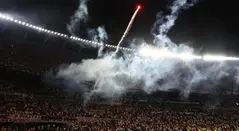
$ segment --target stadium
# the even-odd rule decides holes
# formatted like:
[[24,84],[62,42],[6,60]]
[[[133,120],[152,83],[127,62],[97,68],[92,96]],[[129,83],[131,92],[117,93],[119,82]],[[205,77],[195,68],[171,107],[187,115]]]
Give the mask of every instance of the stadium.
[[[120,3],[104,0],[98,3],[93,0],[75,0],[59,3],[53,4],[43,0],[41,4],[37,3],[32,3],[26,0],[22,3],[16,3],[12,0],[3,0],[0,4],[0,100],[0,131],[61,131],[65,130],[70,131],[205,131],[239,131],[239,68],[238,45],[225,43],[224,48],[217,48],[221,43],[200,45],[195,43],[191,45],[184,43],[188,38],[203,43],[204,37],[202,33],[193,37],[194,30],[190,33],[190,20],[192,26],[198,21],[205,21],[208,17],[215,18],[227,17],[223,13],[219,15],[212,11],[207,17],[200,11],[214,8],[219,11],[222,5],[227,6],[222,2],[217,3],[197,0],[149,1],[140,0],[124,1]],[[233,31],[224,34],[219,31],[224,30],[216,26],[213,30],[218,34],[222,34],[219,40],[230,38],[238,32]],[[210,42],[210,36],[214,35],[209,27],[200,27],[199,32],[206,31],[204,43]],[[43,9],[48,13],[38,19]],[[145,31],[150,25],[151,32],[145,35]],[[196,14],[204,16],[202,18],[192,17]],[[58,21],[65,19],[64,25]],[[223,27],[227,25],[230,31],[229,24],[224,23]],[[222,24],[216,21],[213,25]],[[37,8],[36,14],[31,12]],[[233,39],[237,44],[238,38]],[[186,35],[182,35],[178,32],[186,33]],[[199,50],[199,46],[206,46]],[[120,10],[125,7],[124,11]],[[62,12],[55,13],[59,10]],[[181,28],[177,24],[184,27]]]

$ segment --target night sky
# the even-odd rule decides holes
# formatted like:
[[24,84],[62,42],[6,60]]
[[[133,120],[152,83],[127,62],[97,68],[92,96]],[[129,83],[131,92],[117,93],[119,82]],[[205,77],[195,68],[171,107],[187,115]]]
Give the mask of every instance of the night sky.
[[[199,2],[193,7],[182,13],[177,20],[175,25],[169,33],[170,38],[177,43],[187,42],[191,46],[203,52],[207,52],[207,51],[220,53],[222,52],[228,54],[239,54],[239,38],[238,23],[239,23],[237,11],[237,0],[232,0],[228,1],[224,0],[199,0]],[[90,17],[89,26],[93,28],[102,25],[104,25],[108,33],[109,37],[108,43],[116,45],[123,33],[131,16],[135,10],[135,6],[139,3],[143,5],[143,10],[140,11],[127,38],[129,41],[136,37],[139,38],[144,38],[148,43],[152,43],[153,38],[150,32],[152,26],[155,20],[157,12],[167,10],[167,5],[171,0],[94,0],[90,0],[89,5],[89,13]],[[71,17],[74,13],[78,6],[78,0],[0,0],[0,11],[6,13],[12,14],[21,20],[24,20],[33,24],[42,26],[49,29],[64,33],[67,33],[66,26],[69,22]]]

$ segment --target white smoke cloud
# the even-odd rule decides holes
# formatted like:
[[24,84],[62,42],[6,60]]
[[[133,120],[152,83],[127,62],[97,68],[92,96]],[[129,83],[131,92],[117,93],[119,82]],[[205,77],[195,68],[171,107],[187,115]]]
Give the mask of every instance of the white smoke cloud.
[[[191,61],[183,61],[175,59],[169,59],[149,57],[143,57],[140,53],[142,49],[146,48],[145,44],[140,45],[137,51],[133,53],[123,52],[123,56],[117,58],[114,53],[103,54],[100,50],[102,56],[101,58],[84,60],[80,63],[74,63],[64,68],[60,68],[57,74],[57,78],[62,78],[69,84],[74,83],[78,86],[75,88],[83,88],[87,90],[86,94],[89,98],[93,93],[97,93],[107,98],[114,98],[120,96],[127,91],[137,88],[149,93],[159,90],[180,89],[186,98],[191,91],[205,92],[213,90],[223,78],[231,77],[235,79],[235,82],[238,82],[238,69],[232,65],[235,63],[203,63],[199,60]],[[175,53],[186,53],[190,54],[195,53],[193,49],[183,44],[178,45],[174,43],[168,38],[166,34],[173,25],[178,16],[179,12],[190,7],[197,1],[193,0],[189,5],[186,0],[175,0],[171,7],[171,13],[165,17],[167,20],[163,22],[161,17],[157,19],[153,29],[155,38],[154,44],[158,47],[154,49],[162,48]],[[81,5],[83,13],[80,10],[77,16],[85,16],[87,13],[86,7]],[[82,86],[88,81],[94,82],[93,87]],[[108,36],[104,33],[100,33],[99,37],[102,39]],[[97,32],[105,31],[98,27]],[[94,36],[93,39],[98,38]],[[86,4],[86,1],[82,3]]]

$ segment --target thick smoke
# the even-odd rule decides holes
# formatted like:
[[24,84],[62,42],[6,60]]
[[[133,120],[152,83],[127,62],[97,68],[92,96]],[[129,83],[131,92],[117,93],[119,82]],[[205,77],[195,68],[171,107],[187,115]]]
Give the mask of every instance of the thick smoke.
[[[186,98],[191,91],[204,92],[211,92],[218,88],[219,84],[222,88],[224,83],[235,83],[235,85],[231,85],[232,89],[237,89],[236,86],[238,82],[238,69],[233,66],[236,63],[227,63],[223,62],[219,63],[204,63],[200,60],[190,61],[184,61],[173,59],[160,59],[152,57],[144,57],[140,54],[141,50],[146,48],[145,44],[140,45],[137,51],[133,53],[123,52],[123,56],[117,58],[113,53],[102,54],[103,57],[96,59],[91,59],[83,60],[82,63],[74,63],[65,68],[61,68],[57,74],[57,78],[63,78],[68,85],[77,85],[77,88],[84,88],[86,96],[89,97],[94,94],[99,94],[107,98],[117,98],[127,91],[129,91],[136,88],[144,91],[147,93],[151,93],[160,90],[179,89]],[[179,53],[185,52],[188,53],[194,53],[193,49],[183,44],[178,45],[174,43],[167,37],[167,33],[174,24],[180,12],[192,6],[197,1],[192,1],[188,4],[186,0],[175,0],[170,8],[172,13],[164,17],[158,17],[152,31],[155,37],[154,44],[159,48],[168,50],[172,52]],[[82,8],[83,14],[79,9],[77,15],[78,16],[83,16],[83,18],[77,17],[76,21],[81,19],[85,20],[87,10],[85,5],[87,1],[80,1],[85,4],[79,6]],[[88,82],[93,82],[92,86],[84,86]],[[75,29],[73,25],[71,30]]]

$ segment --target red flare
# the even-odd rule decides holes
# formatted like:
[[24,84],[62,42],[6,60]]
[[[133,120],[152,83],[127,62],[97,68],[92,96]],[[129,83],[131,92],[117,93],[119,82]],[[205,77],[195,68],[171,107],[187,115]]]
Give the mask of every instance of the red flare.
[[142,6],[141,5],[137,5],[137,9],[142,9]]

